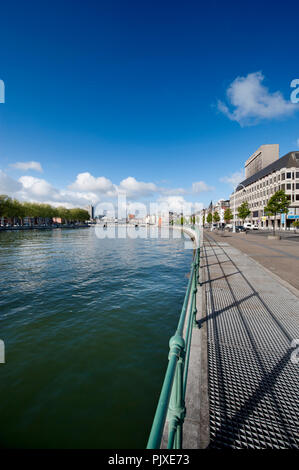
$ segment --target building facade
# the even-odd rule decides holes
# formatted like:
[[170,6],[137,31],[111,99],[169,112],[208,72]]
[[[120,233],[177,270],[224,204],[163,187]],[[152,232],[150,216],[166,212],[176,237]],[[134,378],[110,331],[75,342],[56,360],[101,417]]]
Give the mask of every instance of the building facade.
[[220,218],[219,225],[221,226],[226,223],[225,222],[224,216],[225,212],[230,206],[230,201],[228,200],[221,199],[214,204],[213,205],[212,212],[213,216],[215,212],[217,212]]
[[265,145],[260,146],[258,150],[252,155],[250,157],[245,163],[245,178],[248,178],[272,163],[279,159],[279,144],[271,144]]
[[94,207],[94,206],[90,204],[90,205],[87,206],[86,209],[88,211],[90,218],[90,220],[93,220],[95,218]]
[[240,183],[230,197],[230,207],[234,215],[236,224],[240,224],[243,222],[238,218],[237,209],[242,203],[247,200],[251,212],[250,216],[245,220],[257,225],[261,228],[272,228],[274,223],[274,217],[265,216],[264,209],[272,195],[279,190],[284,190],[290,202],[289,212],[286,218],[284,214],[276,216],[276,228],[289,228],[294,220],[299,218],[299,152],[293,151],[274,161],[250,176]]

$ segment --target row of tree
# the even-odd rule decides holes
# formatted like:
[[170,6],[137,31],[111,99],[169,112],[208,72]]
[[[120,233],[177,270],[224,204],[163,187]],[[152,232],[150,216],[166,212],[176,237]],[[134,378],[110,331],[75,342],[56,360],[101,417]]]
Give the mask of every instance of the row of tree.
[[[275,230],[275,221],[278,214],[287,214],[290,203],[290,201],[287,196],[283,190],[279,190],[274,194],[272,195],[267,204],[264,208],[264,216],[274,216],[274,221],[273,230]],[[244,223],[245,219],[249,216],[251,212],[247,201],[245,201],[238,207],[237,212],[238,216]],[[207,216],[207,223],[212,223],[213,220],[216,224],[220,221],[220,217],[218,213],[214,211],[214,214],[210,213]],[[233,215],[229,207],[224,214],[224,219],[227,224],[233,219]],[[293,224],[296,225],[296,223]]]
[[16,218],[20,219],[22,222],[25,217],[34,218],[40,218],[47,219],[60,218],[66,222],[83,222],[89,219],[89,212],[80,208],[68,209],[64,207],[58,207],[56,208],[48,204],[25,202],[21,202],[16,199],[12,199],[6,195],[0,195],[0,218],[3,217],[11,219]]

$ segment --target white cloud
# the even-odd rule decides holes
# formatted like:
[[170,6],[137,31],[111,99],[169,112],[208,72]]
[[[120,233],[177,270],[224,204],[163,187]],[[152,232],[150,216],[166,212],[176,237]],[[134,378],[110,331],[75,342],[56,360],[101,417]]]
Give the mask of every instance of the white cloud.
[[102,193],[113,190],[114,188],[112,182],[108,179],[104,177],[98,177],[96,178],[88,172],[84,172],[77,175],[75,182],[68,187],[73,190],[86,191],[94,191]]
[[291,115],[295,112],[296,108],[290,101],[285,100],[281,93],[277,91],[273,93],[269,92],[268,88],[262,84],[264,77],[261,72],[249,73],[246,77],[237,77],[231,84],[227,90],[227,95],[228,105],[218,100],[218,109],[230,119],[237,122],[241,125],[251,125],[256,123],[263,119],[267,119],[280,118]]
[[22,184],[18,182],[12,178],[7,175],[4,171],[0,170],[0,194],[12,195],[16,192],[20,190],[22,188]]
[[34,196],[42,198],[52,196],[54,196],[56,191],[55,190],[50,183],[43,179],[37,178],[30,176],[23,176],[19,178],[19,182],[22,184],[23,188],[27,193],[31,193]]
[[40,172],[44,172],[40,163],[35,161],[30,161],[28,162],[17,162],[13,164],[9,165],[12,167],[18,170],[26,171],[31,170],[37,171]]
[[[147,202],[155,202],[167,204],[168,209],[177,212],[188,212],[189,208],[192,212],[199,210],[203,207],[202,203],[197,202],[192,204],[184,199],[183,194],[190,194],[192,189],[186,190],[183,188],[168,188],[158,187],[155,183],[139,181],[135,178],[131,176],[122,180],[119,185],[114,184],[108,179],[104,177],[95,177],[87,172],[78,174],[74,183],[66,188],[58,189],[45,179],[26,175],[21,176],[18,181],[14,180],[0,169],[0,193],[11,195],[22,201],[41,202],[47,203],[56,207],[62,205],[68,208],[75,207],[86,207],[86,205],[91,203],[95,205],[113,200],[115,204],[118,194],[125,193],[128,206],[141,204],[139,201],[147,197]],[[197,182],[197,189],[203,190],[207,190],[208,186],[202,182]]]
[[198,182],[194,182],[192,185],[192,192],[197,193],[211,191],[215,189],[214,187],[210,186],[208,186],[204,181],[200,181]]
[[299,139],[298,138],[296,143],[298,148],[299,146]]
[[168,210],[178,213],[182,213],[182,212],[187,215],[196,212],[200,211],[204,206],[204,204],[200,202],[192,202],[186,201],[184,197],[182,196],[167,196],[169,197],[161,196],[157,201],[158,204],[165,204]]
[[191,203],[186,201],[183,196],[170,196],[166,197],[162,196],[157,200],[158,204],[165,204],[165,206],[168,206],[168,210],[178,213],[185,212],[183,213],[188,213],[188,208],[190,213],[191,211],[192,213],[191,207]]
[[221,182],[227,183],[232,185],[235,186],[241,182],[245,177],[244,170],[240,170],[236,172],[235,172],[229,176],[225,176],[221,178],[220,179]]
[[127,197],[140,197],[149,196],[153,194],[154,193],[159,191],[158,187],[153,183],[149,182],[149,183],[138,181],[133,177],[129,177],[121,181],[119,186],[118,189],[120,191],[125,191],[127,195]]

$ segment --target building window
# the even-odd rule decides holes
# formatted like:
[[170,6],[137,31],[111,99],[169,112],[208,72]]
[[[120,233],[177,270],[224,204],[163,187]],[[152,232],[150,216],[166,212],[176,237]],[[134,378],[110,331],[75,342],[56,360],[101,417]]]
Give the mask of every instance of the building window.
[[296,194],[296,201],[299,201],[299,194]]
[[282,173],[281,178],[283,180],[285,180],[285,173]]
[[287,172],[286,177],[287,179],[291,179],[291,172]]
[[299,183],[296,183],[296,189],[299,189]]
[[285,184],[282,184],[281,186],[281,190],[285,190]]

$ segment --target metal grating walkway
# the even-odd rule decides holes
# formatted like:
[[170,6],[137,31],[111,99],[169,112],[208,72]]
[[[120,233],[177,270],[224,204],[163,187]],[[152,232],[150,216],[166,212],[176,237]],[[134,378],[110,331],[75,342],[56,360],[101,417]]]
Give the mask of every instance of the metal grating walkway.
[[299,405],[298,394],[299,364],[293,364],[290,358],[292,352],[291,343],[293,339],[299,338],[299,299],[284,287],[252,259],[225,243],[216,243],[209,235],[205,235],[202,257],[202,265],[205,269],[206,317],[201,321],[207,321],[208,331],[208,360],[210,419],[210,448],[299,448]]

